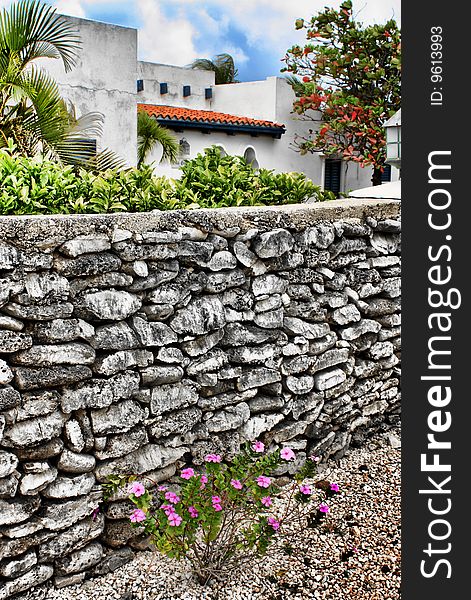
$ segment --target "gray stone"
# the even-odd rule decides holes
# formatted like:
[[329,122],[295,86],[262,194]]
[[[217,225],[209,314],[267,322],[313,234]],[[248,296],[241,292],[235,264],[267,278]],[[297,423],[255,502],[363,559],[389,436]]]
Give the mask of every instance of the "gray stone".
[[192,407],[178,411],[173,412],[150,425],[150,432],[153,438],[157,439],[176,433],[183,434],[189,431],[201,420],[202,412],[198,407]]
[[75,453],[67,449],[64,449],[57,464],[58,468],[62,471],[80,474],[89,472],[94,469],[96,463],[95,456],[81,453]]
[[271,329],[282,328],[283,326],[284,313],[283,309],[278,309],[280,310],[269,311],[257,314],[254,319],[255,324],[262,328]]
[[[0,409],[2,412],[13,408],[19,405],[21,401],[21,397],[18,391],[9,386],[0,388]],[[5,377],[7,380],[8,376]],[[8,373],[8,371],[5,372]]]
[[25,499],[17,498],[11,501],[0,500],[0,525],[16,525],[30,518],[38,509],[41,503],[40,497],[36,496],[31,498]]
[[102,291],[85,293],[77,303],[77,314],[82,317],[103,320],[121,320],[125,319],[138,311],[142,303],[138,297],[125,291],[117,290],[104,290]]
[[233,429],[236,429],[245,423],[250,417],[250,411],[249,406],[243,402],[237,405],[228,407],[224,410],[216,412],[211,418],[205,422],[209,432],[221,432]]
[[244,440],[248,440],[253,441],[259,438],[263,434],[270,430],[284,418],[283,414],[277,413],[272,413],[268,414],[262,414],[250,417],[239,430],[241,438]]
[[218,273],[211,273],[208,277],[203,289],[211,294],[220,293],[231,288],[243,286],[246,280],[246,277],[243,271],[237,269]]
[[274,442],[278,444],[292,439],[299,435],[302,435],[305,431],[308,424],[304,421],[286,421],[277,425],[269,432],[265,436],[265,440],[267,444]]
[[280,350],[276,345],[268,344],[257,346],[249,346],[241,345],[240,347],[230,348],[227,351],[230,361],[240,364],[255,364],[260,363],[265,364],[267,360],[279,356]]
[[184,380],[178,384],[172,385],[172,384],[155,387],[152,391],[152,396],[150,408],[152,414],[157,416],[170,410],[176,410],[194,404],[198,401],[198,394],[192,382],[188,380]]
[[76,257],[85,254],[100,252],[108,250],[112,247],[108,237],[104,235],[98,235],[95,234],[91,235],[77,237],[64,243],[58,250],[69,257]]
[[70,295],[74,298],[82,292],[91,288],[97,289],[98,288],[117,288],[124,287],[129,288],[129,292],[134,286],[133,279],[130,275],[120,272],[111,271],[111,272],[75,279],[70,283]]
[[288,406],[292,413],[294,419],[298,419],[303,413],[304,415],[303,419],[310,423],[317,419],[324,405],[324,397],[323,393],[311,392],[310,393],[296,398],[289,401]]
[[285,317],[284,322],[284,329],[289,333],[293,335],[299,335],[309,340],[321,338],[330,332],[328,324],[324,323],[309,323],[298,318],[292,317]]
[[93,379],[74,390],[66,390],[63,395],[61,402],[63,411],[67,413],[84,408],[103,408],[108,406],[118,400],[130,398],[139,389],[140,377],[138,373],[130,371],[123,373],[119,373],[108,379]]
[[95,475],[98,481],[104,482],[109,474],[123,473],[127,473],[131,472],[138,475],[150,472],[170,465],[180,459],[189,449],[185,447],[169,448],[154,444],[149,444],[136,450],[121,458],[103,462],[96,468]]
[[328,368],[337,365],[347,362],[349,355],[349,350],[346,348],[336,348],[334,349],[330,349],[321,354],[317,356],[313,364],[310,369],[311,374]]
[[281,374],[276,370],[263,367],[251,369],[238,378],[236,386],[239,391],[244,391],[253,388],[257,388],[270,383],[281,381]]
[[53,581],[55,589],[60,589],[69,586],[76,585],[84,581],[86,575],[85,571],[80,573],[77,573],[65,576],[55,576]]
[[224,306],[219,298],[213,297],[202,297],[191,301],[188,306],[178,311],[170,323],[171,328],[177,333],[184,334],[200,335],[212,331],[220,329],[224,326],[226,322]]
[[66,556],[56,561],[56,573],[63,576],[87,570],[98,563],[103,558],[103,547],[98,543],[93,542],[81,549],[77,550]]
[[95,455],[98,460],[104,460],[121,457],[126,455],[142,446],[146,445],[148,441],[147,433],[145,427],[139,426],[123,433],[121,433],[103,438],[104,442],[101,448],[100,447],[96,448]]
[[6,270],[10,270],[14,268],[18,263],[18,250],[14,247],[9,244],[3,243],[5,242],[0,242],[0,264],[2,269]]
[[8,365],[4,360],[0,359],[0,385],[4,385],[10,382],[13,378],[13,373]]
[[21,447],[35,445],[50,440],[59,435],[65,422],[67,417],[58,410],[50,415],[38,417],[11,425],[5,429],[4,436],[2,444],[7,447]]
[[381,342],[377,342],[370,347],[368,354],[373,360],[377,360],[391,356],[394,352],[394,345],[390,342],[385,341]]
[[96,575],[104,575],[108,573],[113,572],[120,568],[132,560],[135,555],[131,548],[123,548],[116,550],[101,560],[99,564],[94,568],[93,573]]
[[94,349],[109,350],[125,350],[137,348],[140,345],[136,335],[129,325],[124,321],[120,321],[120,322],[109,325],[102,326],[97,328],[94,336],[90,339],[90,343]]
[[299,395],[305,394],[311,391],[314,386],[314,381],[313,377],[309,375],[305,375],[297,377],[290,374],[286,379],[285,384],[288,390],[293,393]]
[[0,353],[13,353],[23,349],[29,348],[33,342],[31,336],[26,334],[5,330],[7,331],[0,330]]
[[212,349],[202,356],[193,360],[188,366],[186,370],[188,375],[195,375],[219,370],[220,368],[228,363],[228,357],[226,353],[220,349]]
[[39,565],[34,567],[26,573],[12,580],[6,582],[0,591],[0,600],[4,600],[10,597],[11,595],[20,593],[33,587],[43,583],[52,577],[54,570],[52,566],[48,565]]
[[223,270],[234,269],[237,265],[237,260],[230,252],[223,250],[214,254],[206,266],[212,271],[219,271]]
[[386,297],[391,298],[398,298],[401,294],[401,278],[397,277],[387,279],[383,281],[383,293]]
[[315,357],[304,354],[302,355],[296,356],[293,358],[286,359],[282,364],[281,371],[284,375],[292,375],[305,372],[313,365],[315,361]]
[[266,258],[277,257],[291,250],[294,245],[294,240],[291,234],[287,231],[283,229],[272,229],[272,230],[261,234],[254,239],[253,243],[253,247],[256,254],[261,258]]
[[193,340],[181,343],[181,347],[186,353],[192,357],[199,356],[205,354],[220,342],[224,335],[224,329],[220,329],[197,338]]
[[226,392],[214,395],[206,398],[204,397],[199,398],[198,402],[198,406],[204,410],[214,410],[226,407],[227,406],[249,400],[255,396],[257,392],[256,390],[249,390],[240,393],[230,392]]
[[21,480],[20,489],[21,494],[26,496],[29,495],[35,495],[45,488],[57,478],[57,468],[51,467],[44,471],[39,473],[32,473],[24,475]]
[[15,470],[8,476],[0,479],[0,498],[13,498],[16,496],[20,478],[21,478],[21,474]]
[[28,550],[24,555],[17,559],[8,561],[7,563],[0,562],[0,575],[4,577],[12,578],[17,577],[25,572],[30,570],[33,566],[37,564],[37,554],[32,550]]
[[21,321],[5,315],[0,315],[0,329],[5,329],[17,332],[23,331],[24,327],[24,323]]
[[44,460],[56,456],[62,452],[64,445],[61,439],[55,438],[36,447],[17,448],[16,452],[19,458],[23,460]]
[[212,243],[201,241],[184,240],[178,244],[178,255],[185,263],[201,265],[208,263],[214,250]]
[[72,419],[65,424],[64,433],[67,443],[70,449],[75,452],[80,453],[84,449],[85,443],[84,437],[78,421],[74,419]]
[[302,236],[302,240],[304,244],[309,245],[313,245],[319,248],[325,249],[332,244],[335,238],[335,235],[333,226],[329,224],[319,224],[314,227],[307,228]]
[[[74,524],[68,529],[58,534],[52,539],[40,545],[39,550],[39,558],[40,562],[49,562],[66,555],[75,550],[82,547],[92,540],[98,537],[103,532],[104,526],[104,519],[103,515],[99,513],[95,520],[90,516]],[[72,504],[66,503],[66,508],[67,512],[71,512],[69,507],[80,506],[80,500]]]
[[44,273],[30,273],[25,276],[25,284],[26,294],[28,300],[34,302],[41,302],[53,300],[66,300],[69,294],[70,285],[67,279],[54,272],[48,272]]
[[331,388],[340,384],[346,380],[346,375],[344,371],[338,368],[331,368],[326,370],[318,372],[314,376],[314,386],[317,391],[322,391],[327,390]]
[[196,227],[187,226],[183,226],[178,228],[178,232],[181,236],[181,240],[204,241],[208,236],[208,232],[202,230]]
[[276,275],[272,274],[268,274],[253,278],[252,283],[252,290],[255,296],[259,296],[267,294],[279,294],[283,293],[287,290],[288,286],[288,282],[284,279]]
[[72,500],[55,504],[49,504],[43,507],[41,512],[40,519],[44,527],[53,531],[65,529],[91,515],[98,503],[96,495],[92,494]]
[[179,364],[185,366],[185,362],[186,360],[182,352],[177,348],[160,348],[157,353],[156,359],[164,363],[173,364]]
[[117,404],[114,404],[106,408],[91,411],[91,417],[94,434],[99,436],[111,433],[118,433],[127,431],[137,424],[143,421],[146,417],[146,412],[141,408],[139,404],[132,400],[125,400]]
[[86,365],[93,364],[96,356],[94,349],[85,344],[71,342],[71,343],[52,345],[35,345],[14,355],[13,359],[16,364],[28,366],[35,366],[44,367],[58,365]]
[[262,413],[268,411],[278,411],[283,408],[285,404],[285,399],[281,396],[265,396],[257,394],[257,396],[249,400],[248,403],[251,413]]
[[381,329],[381,325],[376,321],[365,319],[363,319],[355,325],[342,329],[340,332],[342,339],[349,341],[354,340],[366,333],[377,333]]
[[348,304],[345,306],[337,309],[332,312],[331,317],[334,322],[340,325],[346,325],[352,322],[357,322],[361,320],[361,315],[359,311],[354,304]]
[[134,350],[123,350],[110,354],[99,357],[95,362],[93,367],[95,372],[101,375],[109,376],[134,367],[146,367],[150,365],[155,361],[152,352],[146,350],[136,349]]
[[20,390],[30,390],[69,385],[92,377],[92,372],[90,368],[81,366],[63,367],[55,366],[52,368],[15,368],[15,383]]
[[401,307],[400,300],[396,299],[389,299],[375,298],[366,302],[365,301],[365,306],[362,306],[362,311],[369,317],[374,317],[381,316],[394,313],[400,311]]
[[164,346],[176,342],[178,338],[175,332],[167,325],[163,323],[153,322],[151,323],[139,317],[134,317],[132,323],[135,330],[141,342],[145,346]]
[[184,372],[182,368],[178,366],[163,366],[160,365],[156,366],[151,366],[141,370],[142,385],[157,385],[175,383],[179,381],[183,378]]
[[47,498],[56,499],[75,498],[75,497],[89,494],[95,484],[95,478],[92,473],[84,473],[73,478],[61,476],[50,484],[42,491],[42,495]]
[[39,342],[44,342],[48,343],[55,342],[67,342],[79,339],[90,341],[94,335],[95,331],[93,326],[80,319],[55,319],[50,321],[42,323],[37,323],[34,327],[34,333],[35,339]]
[[228,323],[225,328],[225,333],[221,342],[223,345],[234,346],[244,346],[248,344],[259,344],[268,341],[279,339],[279,332],[260,328],[256,326],[246,325],[239,323]]
[[18,457],[14,454],[0,449],[0,478],[6,477],[13,473],[18,465]]
[[233,246],[233,250],[235,255],[237,259],[240,263],[249,268],[253,266],[258,260],[257,256],[251,251],[245,243],[239,241],[235,241]]
[[10,303],[3,307],[3,311],[14,317],[18,317],[19,319],[45,321],[60,318],[67,318],[72,314],[74,307],[71,303],[67,302],[57,303],[42,306],[38,305],[24,306],[20,304]]
[[105,253],[89,254],[72,259],[59,257],[54,258],[54,268],[60,273],[65,276],[87,276],[100,274],[119,270],[121,266],[121,260],[113,254]]
[[149,295],[147,299],[150,302],[158,304],[169,304],[174,305],[180,302],[185,298],[189,296],[189,291],[180,285],[176,284],[166,284],[168,285],[163,285],[152,291]]

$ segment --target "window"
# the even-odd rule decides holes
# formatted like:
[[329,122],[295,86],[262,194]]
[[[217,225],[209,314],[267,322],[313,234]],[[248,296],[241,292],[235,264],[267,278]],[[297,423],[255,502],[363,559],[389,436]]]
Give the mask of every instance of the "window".
[[384,170],[381,175],[381,183],[391,182],[391,165],[389,164],[385,164],[384,166]]
[[160,84],[160,94],[163,94],[161,95],[168,93],[168,83],[162,82]]
[[137,80],[137,91],[138,93],[143,91],[144,89],[144,82],[141,78],[141,80]]
[[337,195],[341,192],[341,169],[342,161],[339,159],[332,159],[326,158],[325,161],[324,186],[324,189],[332,192]]
[[187,97],[191,95],[191,86],[188,85],[184,85],[183,88],[183,97]]
[[251,165],[254,170],[258,170],[259,168],[259,164],[256,157],[255,150],[250,147],[245,150],[244,154],[244,158],[246,162],[250,165]]

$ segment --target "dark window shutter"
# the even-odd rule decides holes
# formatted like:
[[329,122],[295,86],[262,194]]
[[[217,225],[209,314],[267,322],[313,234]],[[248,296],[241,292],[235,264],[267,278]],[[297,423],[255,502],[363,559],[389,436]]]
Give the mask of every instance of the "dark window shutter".
[[160,82],[160,94],[164,94],[168,93],[168,84],[166,82],[162,82],[161,84]]
[[381,175],[381,182],[383,183],[390,182],[391,180],[391,165],[389,164],[385,164],[384,166],[384,170]]
[[191,95],[191,86],[188,85],[184,85],[183,88],[183,97],[187,97]]
[[137,91],[138,93],[144,90],[144,81],[142,80],[137,80]]
[[342,161],[339,159],[325,159],[325,165],[324,188],[326,190],[331,191],[335,194],[339,194],[341,187],[341,167]]

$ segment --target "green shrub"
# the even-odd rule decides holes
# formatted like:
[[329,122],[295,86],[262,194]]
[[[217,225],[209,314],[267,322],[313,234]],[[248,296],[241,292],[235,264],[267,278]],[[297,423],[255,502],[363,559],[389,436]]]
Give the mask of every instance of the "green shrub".
[[137,212],[186,208],[264,205],[272,205],[302,202],[311,197],[321,200],[334,198],[329,192],[323,192],[301,173],[276,173],[263,169],[255,171],[240,157],[221,156],[220,151],[213,147],[184,165],[181,180],[174,180],[154,175],[150,166],[120,171],[109,170],[103,173],[94,173],[70,166],[66,167],[39,157],[27,158],[15,154],[14,148],[11,144],[8,149],[0,149],[0,214],[108,213],[115,212]]

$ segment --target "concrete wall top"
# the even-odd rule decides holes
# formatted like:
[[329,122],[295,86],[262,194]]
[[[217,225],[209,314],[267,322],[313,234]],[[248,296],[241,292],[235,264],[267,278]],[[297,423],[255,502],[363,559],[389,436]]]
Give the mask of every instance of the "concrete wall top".
[[13,241],[17,247],[28,246],[33,242],[42,250],[51,249],[71,237],[96,233],[111,233],[117,229],[125,229],[135,233],[157,229],[175,230],[183,226],[196,226],[209,232],[222,232],[227,234],[243,232],[255,227],[262,231],[282,227],[302,230],[320,221],[333,221],[339,219],[363,219],[371,217],[377,220],[394,219],[400,215],[401,201],[392,200],[360,199],[347,199],[320,203],[288,205],[268,207],[237,207],[214,209],[162,211],[154,211],[150,213],[124,213],[89,215],[46,215],[0,216],[0,240]]

